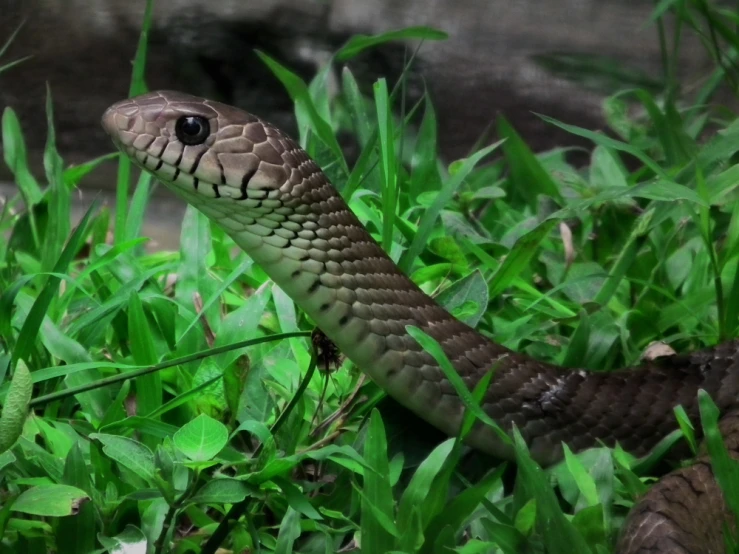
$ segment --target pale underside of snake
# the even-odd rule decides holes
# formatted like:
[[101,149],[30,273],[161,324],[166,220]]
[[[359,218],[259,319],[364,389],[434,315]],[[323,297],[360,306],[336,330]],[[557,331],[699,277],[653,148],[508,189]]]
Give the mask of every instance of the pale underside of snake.
[[[495,374],[482,403],[483,410],[507,431],[516,424],[536,461],[545,466],[561,460],[563,441],[574,451],[617,443],[636,456],[644,455],[678,426],[672,408],[682,405],[699,430],[697,391],[706,389],[725,415],[721,428],[732,431],[739,420],[731,411],[739,405],[739,341],[692,353],[661,358],[641,366],[610,372],[591,372],[560,368],[508,350],[450,315],[401,272],[365,228],[314,161],[297,143],[267,122],[234,107],[176,92],[158,91],[116,103],[103,116],[101,124],[122,152],[218,225],[283,289],[338,347],[341,352],[401,404],[450,436],[458,432],[465,406],[435,361],[407,332],[406,327],[412,324],[437,340],[470,391],[494,365]],[[622,554],[674,552],[723,552],[722,524],[731,520],[707,459],[699,459],[694,465],[667,475],[631,510],[616,548]],[[502,459],[512,459],[511,449],[486,425],[478,425],[469,437],[469,445]],[[732,435],[726,442],[734,449],[738,440]]]

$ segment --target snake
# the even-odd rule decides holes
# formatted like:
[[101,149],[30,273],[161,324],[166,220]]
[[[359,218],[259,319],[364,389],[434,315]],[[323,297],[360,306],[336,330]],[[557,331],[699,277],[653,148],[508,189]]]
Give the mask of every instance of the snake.
[[[721,428],[729,434],[739,419],[733,410],[739,407],[739,340],[699,350],[657,358],[632,367],[603,372],[560,367],[511,350],[453,316],[405,275],[363,224],[319,166],[295,140],[266,121],[239,108],[181,92],[161,90],[125,99],[110,106],[103,114],[101,124],[118,150],[222,229],[288,295],[345,356],[397,402],[449,436],[459,434],[467,406],[435,357],[408,330],[414,326],[436,341],[466,387],[472,391],[494,366],[494,374],[481,397],[480,408],[507,433],[515,427],[527,444],[531,457],[543,467],[563,460],[563,443],[576,453],[593,447],[618,445],[635,456],[644,456],[678,427],[673,409],[680,404],[699,432],[698,390],[705,389],[725,416]],[[693,554],[724,552],[723,528],[733,520],[706,456],[663,477],[630,509],[614,546],[619,554],[680,552]],[[514,448],[491,427],[478,422],[464,439],[469,446],[502,460],[515,460]],[[725,440],[735,454],[739,439]]]

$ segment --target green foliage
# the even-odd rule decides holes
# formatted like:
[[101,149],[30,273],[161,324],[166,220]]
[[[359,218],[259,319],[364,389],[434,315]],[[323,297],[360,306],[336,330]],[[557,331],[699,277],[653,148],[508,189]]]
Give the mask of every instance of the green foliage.
[[[648,472],[683,433],[695,452],[699,438],[683,410],[675,410],[681,428],[640,461],[617,448],[566,454],[562,463],[544,471],[533,462],[519,434],[507,438],[519,472],[512,494],[503,484],[504,463],[470,482],[462,470],[462,441],[453,437],[424,453],[391,449],[391,428],[375,407],[382,393],[349,365],[328,373],[314,351],[311,323],[221,231],[193,209],[186,211],[180,252],[147,252],[140,234],[151,192],[149,177],[143,175],[130,195],[130,162],[119,160],[118,199],[114,214],[93,204],[74,228],[70,213],[71,188],[110,156],[66,168],[49,124],[43,184],[30,172],[21,124],[10,106],[2,116],[3,156],[19,190],[0,210],[0,306],[0,466],[2,551],[211,553],[222,544],[234,551],[329,553],[358,546],[363,553],[609,552],[626,511],[652,482]],[[540,58],[551,69],[601,88],[619,85],[603,104],[611,132],[597,133],[543,116],[547,121],[594,143],[587,167],[572,166],[564,150],[534,154],[507,120],[497,121],[499,140],[449,164],[438,157],[436,113],[428,96],[405,111],[402,83],[376,82],[370,98],[363,95],[350,69],[343,68],[338,94],[328,95],[327,74],[334,64],[391,39],[442,40],[443,32],[421,27],[352,39],[309,84],[265,53],[259,55],[293,97],[301,144],[319,161],[360,218],[412,279],[454,314],[506,346],[546,360],[603,371],[637,362],[650,342],[661,339],[682,352],[738,335],[739,328],[739,207],[737,203],[739,123],[708,103],[721,85],[733,86],[737,47],[736,14],[704,2],[669,0],[657,3],[652,21],[665,48],[665,74],[658,80],[596,58],[581,59],[562,53]],[[693,99],[683,94],[675,77],[676,54],[686,30],[694,31],[717,61],[714,73]],[[413,327],[408,331],[438,360],[467,406],[462,435],[476,421],[495,426],[478,406],[490,375],[469,392],[433,340]],[[733,491],[738,474],[718,435],[716,407],[701,396],[702,429],[722,487]],[[148,3],[132,77],[131,94],[145,91],[146,40],[153,7]],[[362,150],[351,168],[337,138],[349,130]],[[675,15],[678,29],[668,45],[662,18]],[[52,122],[52,95],[48,94],[47,115]]]

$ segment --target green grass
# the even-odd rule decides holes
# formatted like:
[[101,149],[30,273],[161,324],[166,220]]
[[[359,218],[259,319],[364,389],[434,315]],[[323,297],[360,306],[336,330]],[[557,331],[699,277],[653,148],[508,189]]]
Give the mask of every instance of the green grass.
[[[328,371],[314,351],[310,322],[246,255],[236,251],[224,232],[190,208],[185,215],[179,252],[146,253],[140,232],[151,193],[151,179],[142,176],[130,193],[130,164],[119,158],[118,204],[113,213],[94,204],[74,229],[70,214],[71,195],[79,180],[111,156],[65,168],[49,125],[43,184],[29,172],[21,124],[9,106],[2,115],[2,154],[19,187],[17,196],[0,205],[0,287],[0,500],[0,552],[46,553],[139,552],[173,553],[214,552],[224,531],[230,531],[224,546],[234,551],[324,553],[360,546],[363,553],[610,552],[627,511],[653,481],[648,472],[665,448],[640,461],[615,448],[568,455],[561,464],[543,471],[531,460],[519,435],[512,436],[519,476],[511,493],[502,486],[505,464],[493,466],[472,483],[460,471],[461,441],[452,437],[425,454],[388,449],[391,429],[376,407],[383,394],[349,365]],[[709,105],[719,85],[735,86],[736,14],[699,0],[658,2],[653,22],[664,49],[665,73],[646,88],[613,91],[604,104],[612,134],[595,133],[544,117],[548,122],[594,142],[589,166],[570,166],[564,148],[535,155],[506,119],[496,122],[500,141],[483,146],[464,159],[445,164],[438,158],[436,113],[428,98],[406,107],[403,84],[378,80],[365,96],[350,70],[343,69],[340,94],[330,98],[324,70],[308,84],[264,53],[260,55],[293,97],[302,146],[319,162],[368,228],[409,275],[452,313],[507,346],[545,360],[601,371],[636,363],[650,343],[660,339],[682,352],[739,336],[739,165],[739,125],[732,114]],[[675,77],[676,54],[686,33],[697,33],[717,63],[693,101],[683,96]],[[722,485],[730,491],[738,475],[716,432],[718,415],[709,398],[701,397],[702,427]],[[335,65],[381,42],[403,38],[443,40],[444,34],[432,29],[417,28],[351,40],[334,58]],[[133,71],[131,93],[143,92],[149,7]],[[351,130],[362,150],[353,166],[346,161],[337,138],[339,130]],[[464,396],[469,409],[465,430],[472,423],[484,384]],[[670,37],[660,19],[667,13],[678,16],[678,26]],[[693,430],[681,412],[676,413],[691,445],[698,445]],[[229,528],[220,524],[229,510],[244,515]],[[589,60],[584,68],[600,83],[607,82]],[[13,61],[3,62],[0,48],[0,71],[13,71]],[[627,104],[639,106],[641,115],[627,116]],[[622,87],[631,73],[617,71]],[[51,90],[46,110],[53,119]]]

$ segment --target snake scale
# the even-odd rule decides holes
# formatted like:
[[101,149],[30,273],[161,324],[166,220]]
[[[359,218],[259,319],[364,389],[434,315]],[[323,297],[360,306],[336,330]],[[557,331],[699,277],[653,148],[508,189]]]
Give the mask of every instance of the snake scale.
[[[177,92],[157,91],[116,103],[103,114],[102,125],[119,150],[222,228],[301,307],[344,354],[396,400],[445,433],[453,435],[458,431],[465,407],[433,358],[406,332],[406,326],[414,324],[437,341],[470,390],[495,364],[496,372],[481,404],[485,412],[507,431],[516,424],[536,461],[546,466],[562,459],[562,441],[574,451],[617,443],[636,456],[644,455],[677,426],[672,408],[682,405],[699,430],[697,391],[705,388],[726,416],[722,421],[723,429],[732,430],[739,419],[732,410],[739,407],[739,342],[729,342],[709,349],[657,359],[637,367],[610,372],[572,370],[545,363],[507,349],[450,315],[409,279],[380,247],[316,164],[298,144],[274,126],[238,108]],[[684,553],[723,552],[722,526],[730,517],[706,458],[666,476],[641,499],[629,514],[616,547],[620,554],[680,552]],[[468,439],[472,446],[499,458],[511,459],[513,452],[487,426],[477,426]],[[726,441],[735,451],[739,440],[732,435]]]

